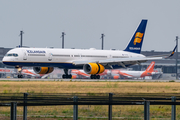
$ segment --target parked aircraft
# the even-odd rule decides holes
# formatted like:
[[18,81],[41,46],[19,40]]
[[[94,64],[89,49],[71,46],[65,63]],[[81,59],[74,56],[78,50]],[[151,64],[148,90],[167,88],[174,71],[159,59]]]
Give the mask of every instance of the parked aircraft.
[[5,77],[11,77],[9,76],[14,77],[14,73],[15,74],[17,70],[16,69],[8,68],[0,68],[0,78],[3,77],[7,78]]
[[0,68],[0,73],[15,73],[15,69],[4,68]]
[[68,69],[83,69],[87,74],[91,74],[91,79],[99,79],[100,77],[101,76],[97,74],[103,73],[105,69],[112,69],[125,68],[135,64],[139,64],[148,61],[146,60],[162,59],[165,57],[169,57],[173,55],[174,51],[173,52],[170,56],[162,56],[164,55],[157,57],[156,55],[155,57],[151,56],[147,57],[141,54],[140,54],[146,27],[147,21],[148,20],[142,20],[140,24],[129,43],[125,49],[126,50],[120,51],[122,50],[106,50],[86,49],[88,50],[80,49],[65,49],[43,48],[15,48],[9,51],[8,52],[4,57],[2,61],[3,63],[7,65],[14,66],[18,69],[19,73],[18,77],[22,79],[21,71],[22,73],[22,67],[24,66],[28,66],[33,67],[33,69],[36,73],[41,74],[47,74],[52,72],[55,66],[56,67],[64,69],[64,73],[62,77],[65,78],[70,78],[73,76],[70,74],[68,74]]
[[30,77],[40,78],[44,75],[43,74],[39,74],[35,73],[33,69],[23,69],[21,73],[24,77],[25,76],[32,78]]
[[83,70],[81,70],[73,69],[72,71],[71,69],[72,78],[74,79],[78,78],[79,79],[86,78],[90,78],[90,75],[85,73]]
[[63,73],[62,70],[58,69],[54,69],[52,73],[47,74],[38,74],[31,68],[26,68],[28,69],[23,69],[21,73],[22,73],[23,76],[33,78],[42,78],[40,79],[48,78],[50,75],[51,74],[51,76],[56,76],[56,78],[60,76],[58,75]]
[[145,71],[124,71],[120,70],[116,71],[120,74],[121,77],[126,78],[142,78],[147,76],[151,76],[157,73],[157,72],[154,71],[154,67],[155,63],[154,61],[152,62],[151,63]]
[[[72,78],[74,79],[78,78],[79,79],[86,78],[84,79],[89,79],[90,77],[91,76],[83,71],[85,70],[81,70],[73,69],[72,71],[71,69]],[[117,77],[118,76],[119,79],[119,74],[117,74],[117,76],[112,76],[111,75],[111,71],[107,69],[104,71],[104,72],[99,74],[101,78],[103,78],[114,79],[112,78],[117,79]]]

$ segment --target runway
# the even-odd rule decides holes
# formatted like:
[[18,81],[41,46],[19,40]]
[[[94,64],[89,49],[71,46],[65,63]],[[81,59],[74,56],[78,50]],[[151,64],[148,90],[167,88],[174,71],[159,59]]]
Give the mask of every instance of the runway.
[[22,78],[21,79],[15,78],[0,78],[0,81],[62,81],[77,82],[180,82],[180,80],[155,80],[145,79],[147,80],[141,79],[130,79],[132,80],[124,79],[60,79],[62,78],[58,79],[38,79]]

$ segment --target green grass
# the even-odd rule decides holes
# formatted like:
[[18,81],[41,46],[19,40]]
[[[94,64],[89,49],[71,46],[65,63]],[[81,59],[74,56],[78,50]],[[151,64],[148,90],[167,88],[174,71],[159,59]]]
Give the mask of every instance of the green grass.
[[[161,83],[159,82],[108,82],[101,82],[103,81],[95,82],[82,82],[78,81],[74,82],[72,81],[66,82],[59,80],[61,81],[53,81],[49,82],[43,81],[22,81],[24,82],[18,81],[14,82],[6,81],[7,82],[0,81],[0,93],[22,93],[26,92],[31,93],[71,93],[75,95],[77,93],[87,93],[88,96],[96,96],[100,93],[107,93],[104,95],[108,96],[108,93],[115,93],[119,94],[124,93],[130,96],[141,93],[147,94],[150,93],[154,93],[153,98],[156,93],[163,93],[157,95],[162,95],[168,93],[180,93],[180,83],[172,82]],[[33,107],[29,106],[28,109],[28,115],[33,116],[39,116],[43,115],[56,118],[54,119],[66,119],[58,116],[66,116],[67,118],[72,119],[73,113],[73,106],[43,106]],[[135,105],[131,106],[129,105],[113,105],[113,117],[124,117],[124,119],[143,119],[144,111],[144,105]],[[94,117],[94,119],[98,117],[105,117],[102,119],[107,119],[108,113],[108,106],[96,105],[79,105],[78,107],[80,119],[86,119]],[[165,118],[170,119],[171,111],[171,106],[166,105],[151,105],[150,108],[151,119],[161,118]],[[0,107],[0,113],[6,116],[10,116],[10,107]],[[22,115],[23,111],[23,107],[18,107],[17,115]],[[177,119],[180,119],[180,106],[176,106],[177,108]]]

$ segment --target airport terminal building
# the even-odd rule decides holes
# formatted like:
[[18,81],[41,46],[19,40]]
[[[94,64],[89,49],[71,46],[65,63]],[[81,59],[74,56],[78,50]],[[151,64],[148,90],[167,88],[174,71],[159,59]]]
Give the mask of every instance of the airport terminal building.
[[[161,69],[164,74],[171,74],[171,75],[176,73],[176,54],[173,54],[175,55],[167,59],[159,60],[154,60],[155,62],[155,69]],[[5,54],[11,49],[13,48],[8,48],[0,47],[0,68],[14,68],[10,66],[5,66],[2,62],[2,60]],[[143,51],[140,53],[146,56],[152,56],[163,55],[161,54],[166,55],[171,55],[169,54],[173,51],[166,52],[152,51]],[[149,66],[152,61],[148,61],[144,63],[143,63],[140,65],[134,65],[130,67],[133,70],[139,71],[144,70]],[[178,63],[178,73],[180,73],[180,69],[179,60]],[[178,59],[180,59],[180,52],[178,52]]]

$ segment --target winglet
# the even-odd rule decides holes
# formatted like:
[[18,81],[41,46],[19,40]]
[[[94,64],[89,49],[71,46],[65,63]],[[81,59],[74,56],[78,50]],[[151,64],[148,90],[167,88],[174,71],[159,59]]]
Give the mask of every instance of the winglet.
[[172,52],[167,58],[172,57],[174,55],[176,48],[177,50],[177,44]]

